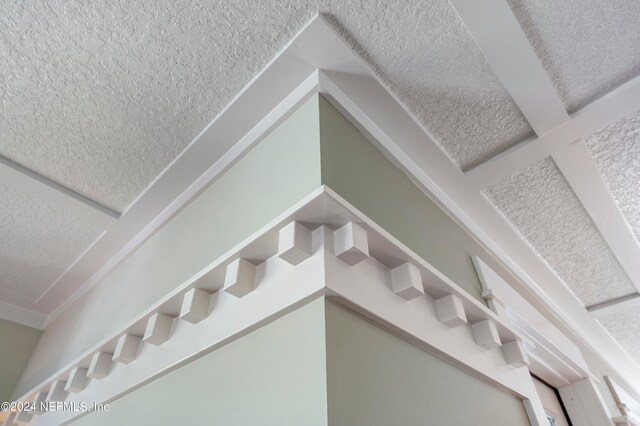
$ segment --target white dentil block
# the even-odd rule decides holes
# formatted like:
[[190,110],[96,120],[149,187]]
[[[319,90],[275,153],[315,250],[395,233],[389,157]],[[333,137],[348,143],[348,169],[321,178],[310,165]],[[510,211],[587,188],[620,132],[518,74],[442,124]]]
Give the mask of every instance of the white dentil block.
[[66,381],[56,380],[51,386],[45,400],[47,402],[63,402],[69,394],[64,389],[66,385]]
[[472,325],[472,329],[475,341],[480,346],[487,350],[496,348],[501,346],[501,342],[495,323],[491,320],[483,320]]
[[87,377],[100,380],[108,376],[111,369],[112,361],[112,355],[108,354],[104,352],[99,352],[93,355],[89,368],[87,372]]
[[180,314],[180,319],[196,324],[208,317],[209,313],[209,309],[211,296],[203,290],[195,288],[184,294],[183,302]]
[[243,297],[253,291],[256,287],[256,266],[245,259],[239,258],[227,266],[224,288],[225,292],[233,295],[239,298]]
[[523,344],[521,340],[515,340],[504,344],[501,348],[505,359],[509,365],[519,368],[520,367],[524,367],[529,365],[529,359]]
[[132,362],[137,358],[141,345],[142,341],[139,337],[128,334],[119,337],[113,357],[113,361],[121,363],[128,364]]
[[467,319],[462,301],[456,294],[451,294],[436,300],[436,307],[439,320],[444,324],[451,328],[455,328],[467,324]]
[[311,256],[312,252],[312,236],[311,231],[301,224],[297,222],[292,222],[288,225],[279,231],[278,256],[292,265],[297,265]]
[[40,392],[36,397],[34,401],[34,409],[31,414],[38,415],[42,414],[46,411],[43,410],[43,406],[47,401],[48,392]]
[[169,338],[171,334],[173,323],[173,318],[163,314],[157,313],[149,318],[146,329],[144,334],[143,341],[155,345],[160,345],[166,342]]
[[87,376],[88,370],[85,368],[75,367],[71,372],[65,386],[65,391],[69,392],[78,393],[85,389],[90,379]]
[[334,232],[334,255],[351,266],[359,263],[369,257],[368,242],[367,234],[366,230],[356,223],[350,222]]
[[391,277],[393,292],[403,299],[408,301],[424,295],[424,291],[421,273],[418,267],[410,263],[405,263],[391,270]]

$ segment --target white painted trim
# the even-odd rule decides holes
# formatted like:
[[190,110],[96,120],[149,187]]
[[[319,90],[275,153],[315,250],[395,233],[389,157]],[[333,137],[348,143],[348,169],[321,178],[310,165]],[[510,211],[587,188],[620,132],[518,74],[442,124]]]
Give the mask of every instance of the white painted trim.
[[28,194],[54,208],[58,208],[67,212],[79,219],[102,229],[106,229],[116,223],[120,216],[118,213],[48,179],[5,158],[0,157],[0,181],[10,183],[11,187]]
[[621,416],[613,419],[616,424],[622,424],[632,426],[640,426],[640,400],[629,393],[614,380],[610,376],[605,376],[604,378],[617,406],[616,408],[620,411]]
[[44,314],[2,301],[0,301],[0,318],[6,320],[30,327],[42,330],[44,328],[47,316]]
[[[475,376],[523,399],[534,425],[543,426],[541,406],[527,368],[513,368],[505,360],[500,347],[483,348],[474,341],[473,325],[489,322],[494,334],[504,343],[517,341],[521,336],[500,318],[328,188],[322,187],[315,191],[281,217],[184,283],[129,324],[33,388],[18,400],[31,401],[40,393],[50,391],[52,384],[65,382],[76,368],[86,368],[89,360],[99,353],[106,354],[114,353],[114,362],[128,339],[135,339],[135,345],[126,358],[114,363],[102,372],[108,376],[101,380],[92,380],[78,393],[65,394],[66,402],[107,403],[172,370],[180,367],[282,315],[325,294],[392,329],[417,345],[431,351]],[[196,325],[177,319],[172,334],[160,347],[142,341],[133,330],[141,330],[156,313],[173,316],[175,308],[189,291],[196,288],[211,293],[208,313]],[[311,254],[305,261],[291,263],[278,255],[285,248],[275,247],[280,232],[293,222],[302,222],[313,228]],[[255,287],[240,297],[222,290],[227,267],[243,257],[262,260],[255,268]],[[388,282],[389,272],[399,262],[410,262],[420,275],[424,292],[410,301],[397,296]],[[343,232],[338,229],[344,223],[358,229],[360,244],[366,240],[368,256],[352,266],[339,258],[334,242]],[[454,328],[441,323],[437,314],[435,299],[454,294],[460,300],[469,324]],[[30,424],[60,424],[80,417],[80,413],[69,411],[59,411],[37,415]]]
[[574,382],[569,386],[558,389],[560,396],[565,407],[573,424],[588,426],[613,426],[612,416],[595,382],[590,377]]
[[542,315],[491,268],[477,256],[472,259],[482,286],[485,298],[501,305],[500,316],[508,321],[525,336],[525,340],[532,363],[530,370],[548,383],[557,388],[569,385],[574,381],[591,377],[588,366],[579,348],[547,319]]
[[500,154],[466,172],[469,182],[478,189],[484,189],[492,184],[515,174],[529,166],[540,161],[567,146],[640,109],[640,76],[630,81],[590,104],[572,115],[570,120],[539,137],[521,142]]
[[582,142],[578,142],[562,149],[553,154],[553,159],[556,164],[591,218],[636,289],[640,291],[640,244],[634,234],[601,176],[587,147]]
[[570,119],[558,94],[508,4],[506,0],[449,0],[483,53],[497,77],[516,103],[537,135],[542,135]]
[[640,294],[635,294],[615,299],[610,301],[588,307],[588,311],[596,318],[598,318],[628,309],[632,309],[640,307]]

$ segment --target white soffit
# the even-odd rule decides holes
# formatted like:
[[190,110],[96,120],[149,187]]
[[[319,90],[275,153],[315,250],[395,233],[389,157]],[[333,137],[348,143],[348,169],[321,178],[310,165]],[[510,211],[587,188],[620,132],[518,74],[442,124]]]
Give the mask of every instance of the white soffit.
[[590,151],[595,163],[617,204],[634,233],[636,238],[640,241],[640,111],[639,111],[614,123],[586,138],[582,141]]
[[60,208],[51,207],[46,203],[28,194],[7,186],[8,182],[2,182],[0,186],[0,234],[1,238],[0,251],[0,293],[9,298],[13,297],[25,300],[29,303],[34,303],[67,268],[102,232],[102,228],[96,225],[84,222],[77,217]]
[[634,359],[639,365],[640,363],[640,329],[640,306],[634,308],[616,312],[606,315],[601,316],[597,319],[600,323],[613,337]]
[[[495,184],[483,192],[579,298],[587,306],[630,294],[636,291],[581,204],[552,160],[548,159],[529,167],[519,174]],[[606,289],[602,284],[607,282]]]
[[51,5],[45,3],[3,2],[0,6],[4,68],[4,102],[0,105],[2,141],[0,155],[53,180],[116,211],[122,212],[154,179],[242,89],[318,10],[328,13],[358,51],[425,124],[429,126],[456,161],[464,166],[516,143],[530,132],[529,126],[502,87],[447,0],[430,0],[426,2],[376,2],[364,5],[356,1],[269,1],[257,4],[233,1],[182,4],[168,1],[149,2],[133,8],[122,2],[97,1],[84,8],[68,2]]
[[581,2],[533,0],[509,0],[510,5],[568,109],[573,112],[625,82],[640,74],[640,28],[637,24],[640,20],[640,3],[635,0],[606,1],[590,0]]

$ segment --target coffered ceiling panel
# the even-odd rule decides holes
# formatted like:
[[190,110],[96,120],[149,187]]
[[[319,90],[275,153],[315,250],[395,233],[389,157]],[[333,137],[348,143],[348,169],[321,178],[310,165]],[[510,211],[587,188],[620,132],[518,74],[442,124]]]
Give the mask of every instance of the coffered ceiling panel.
[[366,8],[365,17],[338,14],[337,19],[356,40],[356,49],[367,59],[382,78],[427,128],[453,160],[463,169],[467,169],[504,150],[532,134],[532,130],[496,77],[456,12],[444,1],[377,3],[375,8]]
[[513,10],[569,111],[573,111],[602,96],[617,86],[640,74],[640,3],[636,0],[597,0],[575,1],[521,0],[509,0]]
[[464,168],[524,138],[531,130],[492,72],[467,31],[446,0],[431,0],[422,2],[298,1],[207,1],[203,2],[102,0],[85,4],[70,2],[9,1],[0,3],[0,43],[4,64],[0,82],[4,99],[0,104],[0,154],[121,213],[316,12],[326,12],[390,86],[440,140],[446,151]]
[[629,280],[561,173],[550,158],[529,167],[519,174],[496,184],[486,190],[485,194],[535,250],[567,284],[586,306],[592,305],[635,292],[635,288]]
[[64,211],[53,208],[31,196],[9,187],[6,183],[0,183],[0,247],[0,292],[32,300],[39,297],[91,243],[99,236],[103,230],[82,222],[77,218]]
[[616,312],[597,319],[603,326],[629,354],[633,358],[640,364],[640,339],[637,337],[640,336],[640,308],[635,308]]
[[637,113],[623,119],[584,139],[584,142],[589,149],[599,170],[625,218],[630,225],[636,237],[640,242],[640,110]]

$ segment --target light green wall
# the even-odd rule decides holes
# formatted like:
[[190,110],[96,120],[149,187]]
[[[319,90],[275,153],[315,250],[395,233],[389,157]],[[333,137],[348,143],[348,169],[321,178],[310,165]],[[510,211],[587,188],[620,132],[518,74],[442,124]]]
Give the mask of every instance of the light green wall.
[[522,402],[513,396],[502,392],[410,344],[377,325],[338,305],[319,299],[111,403],[109,412],[93,413],[77,421],[76,425],[152,424],[156,425],[199,424],[246,426],[329,425],[333,426],[444,425],[475,425],[508,424],[514,426],[529,424]]
[[331,188],[414,251],[479,300],[484,303],[481,293],[481,287],[471,260],[471,255],[479,255],[491,263],[484,249],[430,199],[399,169],[394,165],[343,116],[325,98],[320,98],[320,121],[322,164],[322,182]]
[[108,412],[90,414],[73,424],[79,425],[167,425],[300,426],[327,425],[324,299],[319,299],[159,379],[112,403]]
[[522,401],[511,395],[504,393],[438,358],[408,343],[383,328],[344,308],[329,302],[326,306],[327,364],[329,424],[333,426],[382,426],[395,425],[412,426],[427,425],[431,426],[520,425],[530,425]]
[[41,334],[39,330],[5,320],[0,319],[0,402],[8,402],[17,383],[29,360]]
[[318,122],[318,97],[304,105],[254,148],[153,237],[46,329],[30,363],[15,393],[17,397],[112,333],[122,329],[136,316],[207,265],[320,186],[320,157]]

